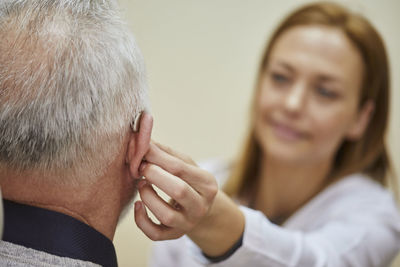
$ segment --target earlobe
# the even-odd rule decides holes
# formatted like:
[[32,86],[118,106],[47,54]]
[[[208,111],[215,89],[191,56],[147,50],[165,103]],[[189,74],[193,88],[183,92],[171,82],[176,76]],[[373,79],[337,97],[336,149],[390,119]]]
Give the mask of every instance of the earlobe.
[[361,138],[366,130],[368,126],[372,116],[375,108],[375,104],[372,100],[368,100],[363,106],[358,113],[356,120],[353,124],[351,128],[349,130],[347,135],[347,139],[355,141]]
[[140,117],[138,124],[139,126],[137,131],[131,133],[131,135],[127,151],[127,161],[130,166],[130,170],[131,174],[134,178],[140,178],[139,172],[139,168],[142,161],[149,148],[149,146],[151,139],[151,135],[153,123],[153,117],[147,113],[143,113]]

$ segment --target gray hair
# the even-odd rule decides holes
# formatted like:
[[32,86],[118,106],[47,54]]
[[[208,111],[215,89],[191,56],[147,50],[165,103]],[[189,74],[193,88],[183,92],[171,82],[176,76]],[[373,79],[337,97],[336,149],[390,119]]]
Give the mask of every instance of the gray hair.
[[22,171],[31,170],[64,174],[73,172],[77,175],[95,176],[100,174],[121,147],[123,136],[127,133],[130,123],[139,112],[147,108],[147,87],[143,59],[133,37],[120,17],[116,3],[112,0],[3,0],[0,4],[0,165]]

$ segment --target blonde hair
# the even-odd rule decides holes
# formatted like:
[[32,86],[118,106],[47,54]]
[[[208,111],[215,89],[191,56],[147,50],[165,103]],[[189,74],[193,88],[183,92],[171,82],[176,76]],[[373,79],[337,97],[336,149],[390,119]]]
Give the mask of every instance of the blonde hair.
[[390,79],[389,74],[388,60],[383,40],[373,26],[362,16],[354,13],[335,3],[324,2],[306,5],[290,14],[279,26],[273,34],[262,58],[257,79],[256,91],[254,95],[249,132],[242,151],[230,178],[224,188],[228,195],[238,197],[245,197],[254,187],[257,180],[260,167],[260,161],[262,150],[255,137],[254,129],[255,119],[255,103],[258,93],[260,79],[268,63],[269,57],[273,46],[282,33],[296,26],[305,25],[320,25],[333,27],[342,31],[361,53],[364,63],[364,75],[359,104],[360,108],[370,99],[375,105],[375,110],[371,117],[369,125],[361,139],[354,141],[344,141],[338,149],[332,171],[329,176],[337,178],[356,172],[364,173],[381,184],[387,185],[389,177],[388,173],[393,174],[390,166],[390,162],[385,143],[385,135],[388,123],[389,109],[389,83]]

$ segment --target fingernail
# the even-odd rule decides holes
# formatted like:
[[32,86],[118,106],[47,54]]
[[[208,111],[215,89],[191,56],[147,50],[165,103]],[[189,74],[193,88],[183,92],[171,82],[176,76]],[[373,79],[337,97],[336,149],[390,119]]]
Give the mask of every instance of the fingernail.
[[140,201],[139,201],[135,202],[134,208],[136,212],[137,211],[141,208],[141,204]]
[[138,188],[140,189],[145,186],[146,182],[145,180],[142,180],[138,182],[137,187]]
[[144,168],[146,167],[147,163],[146,161],[142,161],[140,165],[139,170],[141,172],[143,172]]

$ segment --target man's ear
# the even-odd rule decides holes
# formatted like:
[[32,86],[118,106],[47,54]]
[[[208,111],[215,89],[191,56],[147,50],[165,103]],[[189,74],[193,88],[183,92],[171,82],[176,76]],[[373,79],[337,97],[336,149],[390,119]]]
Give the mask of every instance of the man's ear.
[[363,135],[369,124],[371,118],[373,114],[375,108],[375,104],[372,100],[368,100],[362,107],[359,111],[352,126],[349,129],[346,136],[348,140],[356,140],[360,139]]
[[148,150],[151,139],[151,135],[153,123],[153,117],[148,113],[143,112],[140,117],[138,131],[134,132],[131,132],[130,137],[126,158],[127,163],[130,165],[130,172],[134,178],[140,178],[139,169],[140,165],[144,157]]

